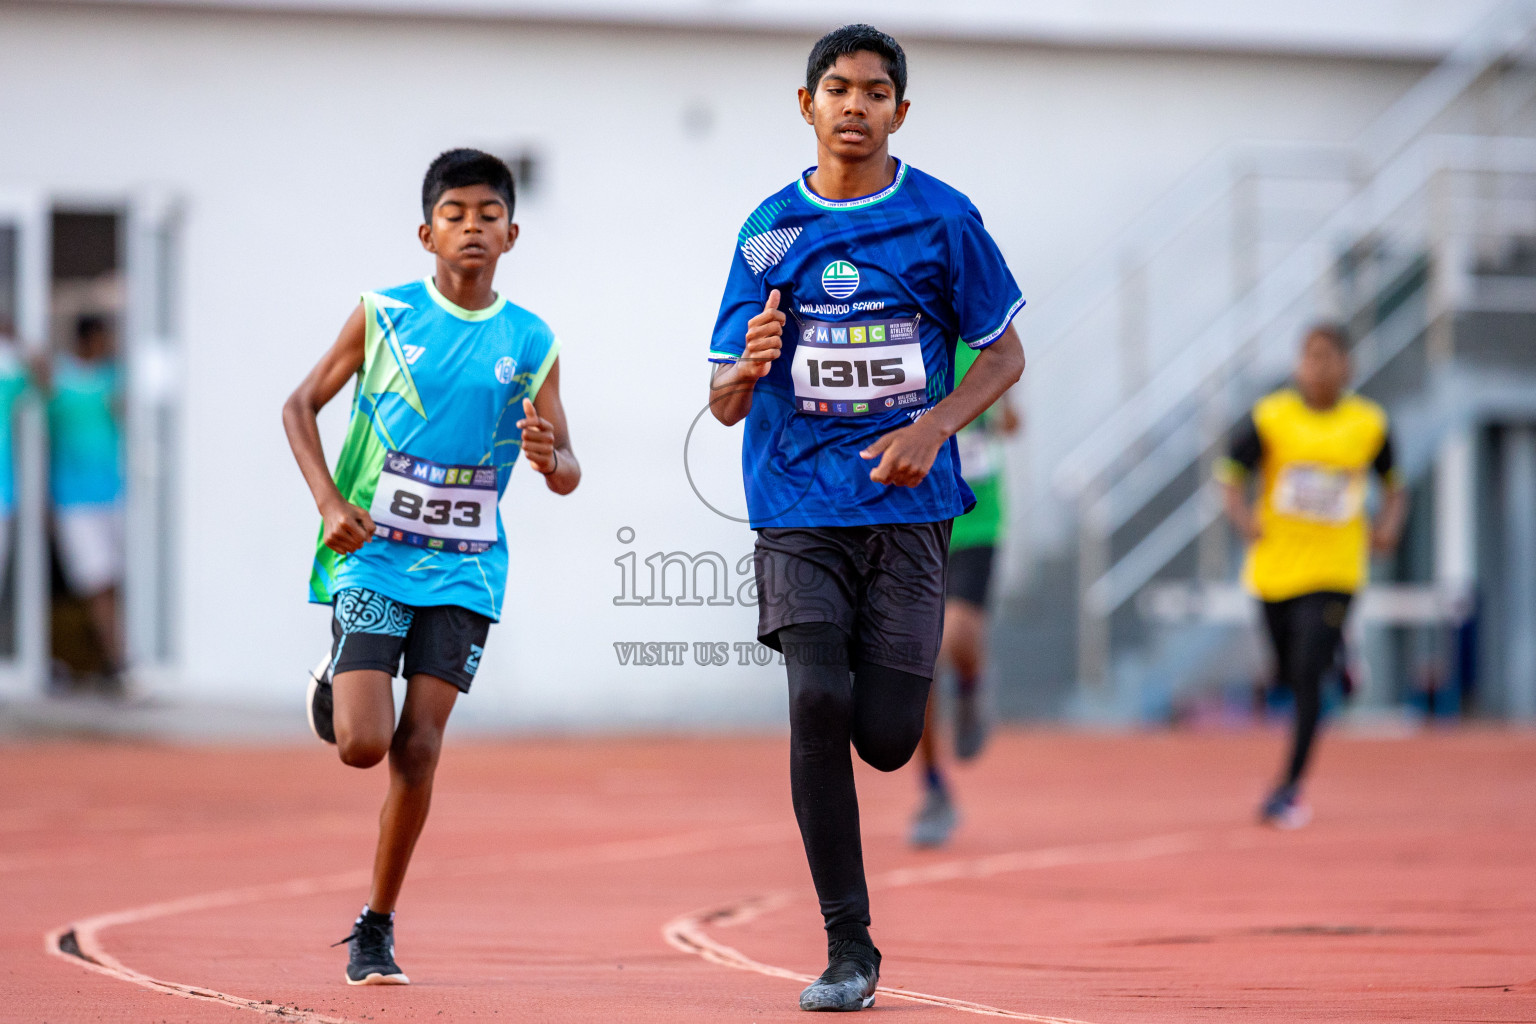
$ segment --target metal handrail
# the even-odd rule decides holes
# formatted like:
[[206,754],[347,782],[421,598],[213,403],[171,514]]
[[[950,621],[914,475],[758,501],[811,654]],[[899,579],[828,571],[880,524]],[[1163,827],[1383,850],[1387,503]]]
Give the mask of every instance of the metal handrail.
[[[1144,454],[1097,499],[1098,512],[1095,521],[1112,530],[1120,528],[1177,477],[1198,461],[1205,447],[1200,442],[1197,415],[1199,408],[1195,403],[1187,403],[1181,411],[1188,414],[1173,428],[1165,433],[1152,449]],[[1397,255],[1384,275],[1389,280],[1398,280],[1420,262],[1421,254],[1414,252]],[[1347,323],[1377,299],[1376,294],[1361,295],[1358,302],[1343,318]]]
[[[1110,614],[1128,601],[1160,571],[1221,516],[1221,504],[1202,480],[1190,496],[1088,588],[1085,596],[1091,612],[1101,616]],[[1425,314],[1422,302],[1412,302],[1400,307],[1363,339],[1361,345],[1368,354],[1355,378],[1357,387],[1370,380],[1423,333]]]
[[[1121,295],[1127,268],[1144,267],[1207,209],[1232,196],[1246,176],[1268,172],[1348,181],[1374,177],[1395,161],[1490,68],[1530,46],[1536,23],[1536,0],[1511,0],[1492,11],[1456,45],[1440,64],[1399,98],[1367,127],[1353,145],[1228,145],[1207,158],[1119,232],[1039,303],[1030,324],[1032,362],[1050,358],[1079,323]],[[1065,461],[1070,466],[1080,453],[1082,441]]]
[[1103,305],[1105,298],[1120,289],[1129,253],[1131,266],[1145,265],[1203,213],[1229,197],[1236,182],[1251,174],[1269,174],[1281,177],[1316,177],[1330,180],[1350,174],[1355,155],[1352,147],[1344,144],[1247,142],[1230,144],[1211,154],[1111,237],[1061,283],[1039,301],[1030,321],[1030,356],[1034,362],[1051,356],[1075,326]]
[[1251,290],[1227,308],[1142,389],[1107,418],[1064,459],[1053,480],[1060,492],[1071,499],[1081,495],[1157,424],[1225,367],[1249,338],[1264,330],[1324,277],[1334,242],[1345,237],[1363,237],[1423,188],[1432,175],[1441,170],[1481,170],[1511,173],[1536,171],[1536,139],[1459,136],[1423,136],[1374,177],[1370,184],[1353,196]]

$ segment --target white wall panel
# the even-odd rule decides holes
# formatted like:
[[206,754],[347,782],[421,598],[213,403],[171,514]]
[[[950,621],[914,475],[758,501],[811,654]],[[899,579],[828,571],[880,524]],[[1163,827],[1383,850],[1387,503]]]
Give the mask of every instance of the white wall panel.
[[[793,107],[809,38],[432,21],[0,6],[0,184],[86,192],[156,184],[187,199],[182,297],[186,367],[181,607],[184,660],[172,684],[186,695],[245,701],[297,699],[302,674],[328,640],[325,612],[302,603],[316,516],[280,431],[279,404],[344,322],[358,292],[426,274],[432,265],[415,241],[420,173],[438,150],[461,143],[544,155],[542,188],[518,209],[523,239],[503,264],[498,287],[546,318],[564,339],[563,386],[586,481],[574,496],[557,500],[531,474],[516,473],[503,507],[514,551],[507,607],[466,710],[473,717],[554,724],[772,717],[783,705],[778,668],[620,668],[615,641],[745,641],[756,623],[751,607],[615,607],[622,554],[717,550],[732,567],[750,550],[750,531],[709,511],[694,497],[684,469],[684,436],[705,402],[705,348],[738,225],[755,204],[815,159],[812,138]],[[1037,302],[1116,228],[1216,146],[1239,138],[1348,139],[1424,69],[1380,61],[1115,53],[919,41],[911,47],[913,115],[894,150],[972,195],[1010,258],[1028,297]],[[700,486],[719,504],[742,507],[732,439],[706,418]],[[323,420],[332,454],[343,427],[339,404]]]

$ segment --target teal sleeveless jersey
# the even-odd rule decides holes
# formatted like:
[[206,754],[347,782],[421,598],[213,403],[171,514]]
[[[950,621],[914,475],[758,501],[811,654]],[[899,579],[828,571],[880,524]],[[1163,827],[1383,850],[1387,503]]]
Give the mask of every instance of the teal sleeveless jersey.
[[[413,606],[457,605],[499,620],[508,565],[505,534],[496,505],[519,454],[522,399],[535,397],[557,356],[559,343],[543,320],[502,298],[483,310],[464,310],[444,298],[430,279],[362,296],[366,325],[365,355],[354,392],[349,429],[333,474],[343,498],[375,515],[377,534],[356,553],[341,556],[318,542],[310,582],[310,601],[329,604],[342,588],[363,587]],[[474,503],[451,500],[481,495],[485,513]],[[462,473],[463,489],[452,489]]]

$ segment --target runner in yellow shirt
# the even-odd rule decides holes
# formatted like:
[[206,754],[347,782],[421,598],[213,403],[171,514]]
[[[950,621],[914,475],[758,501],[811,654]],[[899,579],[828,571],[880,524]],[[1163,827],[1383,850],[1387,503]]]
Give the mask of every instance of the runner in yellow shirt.
[[[1407,512],[1407,495],[1395,469],[1387,416],[1378,405],[1345,390],[1352,370],[1343,329],[1325,324],[1313,327],[1305,337],[1293,387],[1262,398],[1234,432],[1228,457],[1217,465],[1217,477],[1224,487],[1225,511],[1236,529],[1250,543],[1244,573],[1246,585],[1261,601],[1275,653],[1279,680],[1295,696],[1296,716],[1294,740],[1285,776],[1262,806],[1261,820],[1280,828],[1299,828],[1311,818],[1298,793],[1319,720],[1321,681],[1336,657],[1351,597],[1367,580],[1370,551],[1385,552],[1397,546]],[[1367,521],[1366,498],[1372,470],[1383,480],[1383,499],[1374,523]],[[1256,477],[1257,501],[1250,502],[1248,480]]]

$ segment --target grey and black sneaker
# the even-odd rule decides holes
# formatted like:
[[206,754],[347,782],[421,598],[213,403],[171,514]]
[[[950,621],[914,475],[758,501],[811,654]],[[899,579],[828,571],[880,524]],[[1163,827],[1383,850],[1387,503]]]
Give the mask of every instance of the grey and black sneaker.
[[1266,800],[1261,809],[1260,818],[1262,823],[1281,830],[1295,830],[1306,826],[1311,821],[1312,813],[1310,809],[1301,799],[1298,787],[1292,784],[1279,786]]
[[944,845],[950,837],[957,823],[957,813],[946,789],[941,786],[928,786],[923,803],[913,821],[908,839],[913,846],[924,848],[935,848]]
[[352,934],[334,945],[349,944],[349,961],[345,974],[348,985],[409,985],[409,980],[394,960],[393,926],[392,915],[374,915],[366,907],[354,923]]
[[799,1009],[806,1011],[854,1011],[873,1006],[878,981],[881,956],[877,948],[854,939],[843,939],[830,944],[827,967],[818,979],[800,994]]
[[336,741],[333,719],[333,693],[330,678],[331,656],[329,649],[321,662],[310,671],[306,702],[308,722],[313,733],[324,742],[335,745]]

